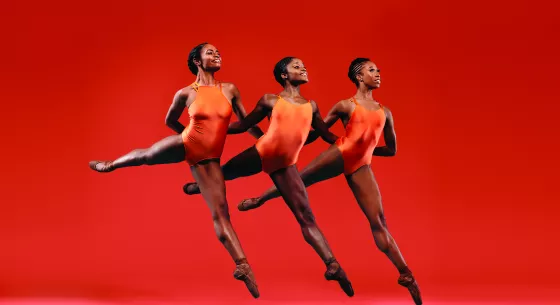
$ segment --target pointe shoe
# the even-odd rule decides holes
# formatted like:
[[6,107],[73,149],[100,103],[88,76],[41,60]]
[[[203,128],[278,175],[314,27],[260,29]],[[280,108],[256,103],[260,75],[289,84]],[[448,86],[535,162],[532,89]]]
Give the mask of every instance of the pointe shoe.
[[[187,183],[183,186],[183,190],[185,194],[189,195],[200,194],[200,190],[198,187],[197,183],[194,183],[190,182],[192,183]],[[190,187],[193,185],[195,185],[195,187]]]
[[348,279],[344,271],[338,262],[334,261],[328,265],[327,271],[325,273],[325,278],[330,281],[333,280],[337,281],[342,289],[347,295],[351,297],[354,295],[354,291],[352,287],[351,283]]
[[238,205],[238,210],[241,211],[247,211],[259,207],[260,205],[258,199],[260,198],[251,198],[247,199],[243,199]]
[[401,274],[398,280],[398,284],[402,286],[407,288],[416,305],[421,305],[422,303],[421,295],[418,284],[412,275],[413,274]]
[[259,298],[260,294],[258,290],[258,287],[256,283],[255,278],[252,271],[250,266],[246,263],[242,263],[242,264],[237,265],[236,270],[235,270],[233,275],[235,279],[239,280],[244,282],[247,288],[250,292],[254,298]]
[[114,169],[111,161],[90,161],[89,163],[89,167],[93,170],[97,171],[98,172],[104,173],[113,171]]

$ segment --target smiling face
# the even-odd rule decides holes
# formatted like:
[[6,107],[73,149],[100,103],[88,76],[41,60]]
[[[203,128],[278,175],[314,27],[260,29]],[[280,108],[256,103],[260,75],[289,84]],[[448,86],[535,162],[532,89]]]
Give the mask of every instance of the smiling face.
[[376,65],[373,62],[369,61],[364,63],[364,64],[357,76],[359,82],[361,82],[369,88],[376,89],[380,87],[381,81],[380,75],[380,71]]
[[286,72],[282,73],[282,77],[286,80],[293,84],[303,84],[309,82],[307,71],[302,61],[298,58],[294,58],[286,67]]
[[200,60],[195,60],[196,65],[203,69],[201,70],[207,71],[214,72],[218,71],[221,67],[221,57],[219,52],[216,47],[210,44],[206,44],[201,50],[200,56]]

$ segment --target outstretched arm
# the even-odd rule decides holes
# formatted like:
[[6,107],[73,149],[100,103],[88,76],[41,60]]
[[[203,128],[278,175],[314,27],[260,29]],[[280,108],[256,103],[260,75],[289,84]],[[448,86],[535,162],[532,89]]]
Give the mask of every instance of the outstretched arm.
[[[340,102],[339,102],[332,107],[327,115],[324,119],[324,122],[327,128],[329,128],[333,126],[340,117]],[[309,144],[315,141],[320,135],[316,130],[311,130],[305,143],[305,145]]]
[[[239,91],[236,86],[235,87],[232,83],[232,91],[233,95],[232,102],[232,107],[234,112],[240,121],[247,117],[247,114],[245,109],[241,101],[241,99]],[[261,129],[257,126],[252,126],[254,127],[249,128],[248,132],[254,137],[258,139],[259,138],[264,134]]]
[[188,94],[185,89],[180,89],[175,95],[172,103],[165,118],[165,122],[167,126],[179,134],[181,134],[185,128],[178,120],[186,107],[186,103],[188,96]]
[[317,105],[314,101],[312,101],[312,105],[314,110],[313,113],[312,126],[322,139],[328,143],[333,144],[335,143],[338,138],[337,136],[330,132],[326,123],[324,122]]
[[259,101],[254,109],[242,120],[237,121],[230,124],[228,130],[228,134],[234,134],[243,133],[263,120],[269,112],[271,108],[270,105],[270,101],[265,94]]
[[378,147],[375,148],[373,154],[375,156],[381,156],[388,157],[395,156],[397,149],[396,140],[396,136],[394,128],[394,123],[391,111],[386,107],[384,107],[384,111],[386,116],[386,120],[385,125],[383,131],[384,138],[386,146]]

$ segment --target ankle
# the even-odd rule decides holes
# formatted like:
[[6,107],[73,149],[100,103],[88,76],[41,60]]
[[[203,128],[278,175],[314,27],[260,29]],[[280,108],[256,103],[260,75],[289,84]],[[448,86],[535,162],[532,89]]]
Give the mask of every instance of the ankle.
[[335,263],[338,264],[338,262],[335,257],[332,257],[324,261],[325,264],[328,268],[331,264]]
[[408,267],[409,266],[405,266],[398,269],[398,270],[401,276],[402,275],[409,275],[409,274],[411,275],[412,273]]
[[240,259],[236,259],[235,261],[236,265],[247,264],[248,264],[248,262],[246,258],[242,258]]

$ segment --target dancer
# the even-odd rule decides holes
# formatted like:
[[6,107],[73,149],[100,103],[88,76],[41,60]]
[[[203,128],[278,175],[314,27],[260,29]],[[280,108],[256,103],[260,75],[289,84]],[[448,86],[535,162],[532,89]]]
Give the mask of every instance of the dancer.
[[[348,75],[350,79],[357,87],[357,92],[353,97],[347,100],[342,100],[333,107],[325,118],[325,123],[329,128],[340,118],[346,130],[344,137],[339,138],[337,142],[311,162],[301,173],[301,177],[306,187],[321,181],[329,179],[344,173],[349,186],[362,210],[368,219],[376,245],[388,257],[398,270],[400,274],[398,281],[400,285],[407,287],[415,303],[422,304],[419,288],[396,244],[389,232],[385,221],[379,189],[370,166],[372,155],[381,156],[394,156],[397,148],[392,114],[388,108],[375,101],[372,96],[372,91],[381,85],[380,72],[376,65],[367,58],[357,58],[350,65]],[[280,196],[280,192],[273,186],[260,197],[242,200],[238,206],[239,210],[244,211],[257,208],[269,200]],[[382,132],[387,146],[376,147]],[[318,137],[318,132],[312,131],[307,142],[311,142]]]
[[[253,297],[258,298],[259,292],[253,273],[230,221],[224,180],[220,166],[220,161],[232,111],[242,120],[247,114],[241,102],[239,91],[233,84],[218,82],[214,77],[214,73],[221,69],[221,57],[219,51],[212,44],[204,43],[192,48],[188,60],[189,69],[197,78],[193,84],[178,91],[166,116],[166,124],[178,134],[163,139],[146,149],[137,149],[113,161],[91,161],[89,165],[91,169],[100,172],[108,172],[124,167],[175,163],[187,161],[195,180],[199,183],[202,195],[211,212],[217,237],[227,250],[236,263],[235,278],[244,282]],[[191,121],[186,128],[178,120],[186,107]],[[264,133],[256,126],[250,131],[257,139]]]
[[[295,166],[301,149],[307,137],[312,126],[324,140],[330,143],[334,143],[337,137],[329,132],[322,119],[318,108],[315,102],[307,100],[300,95],[300,86],[308,82],[307,70],[300,59],[292,57],[286,57],[278,62],[273,70],[276,81],[282,85],[283,91],[278,95],[266,94],[261,98],[252,112],[243,120],[230,124],[228,133],[240,133],[257,124],[267,116],[270,120],[270,126],[265,135],[258,140],[256,144],[228,161],[222,168],[226,180],[253,175],[263,171],[269,175],[279,191],[282,197],[298,221],[305,239],[315,250],[323,260],[328,268],[325,274],[326,280],[336,280],[347,295],[351,296],[354,294],[351,284],[342,268],[335,258],[327,242],[317,224],[310,208],[305,187]],[[184,186],[184,191],[188,194],[195,194],[200,192],[200,183],[189,183]]]

